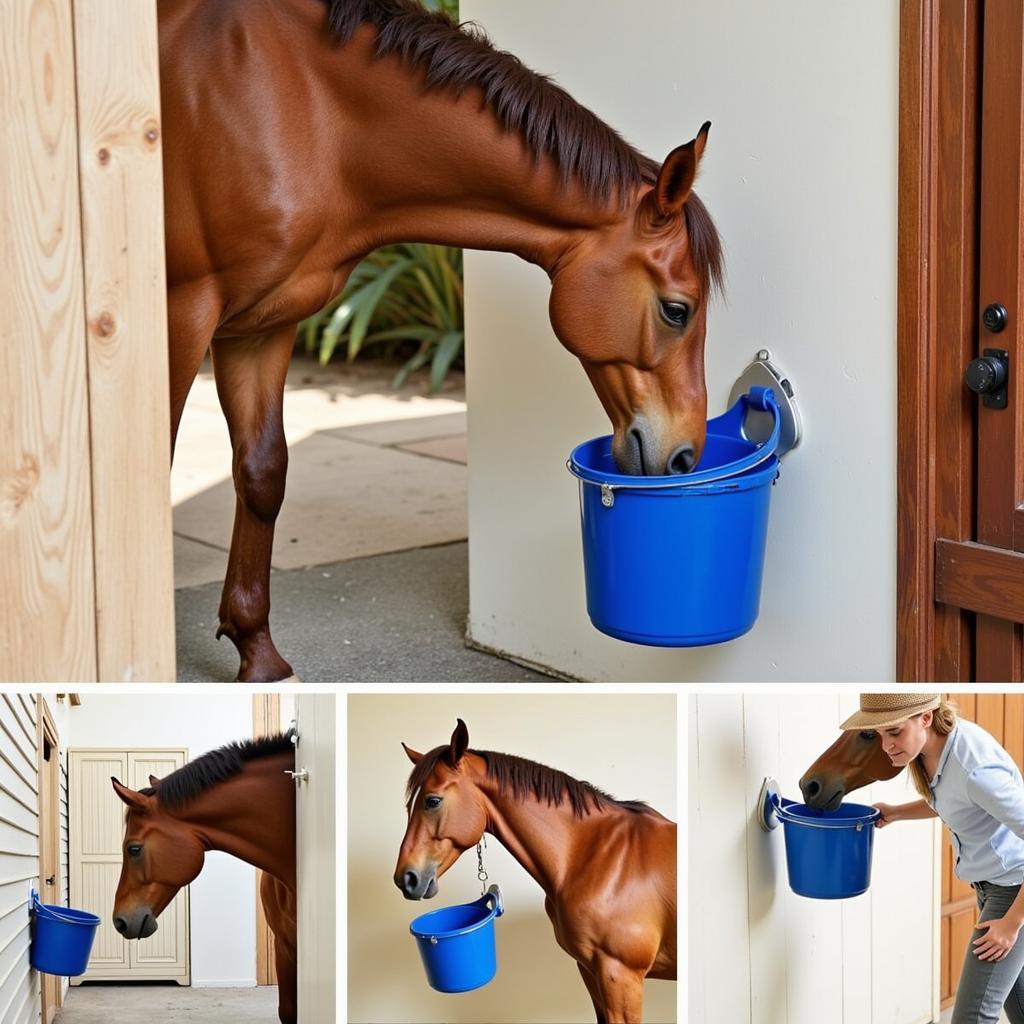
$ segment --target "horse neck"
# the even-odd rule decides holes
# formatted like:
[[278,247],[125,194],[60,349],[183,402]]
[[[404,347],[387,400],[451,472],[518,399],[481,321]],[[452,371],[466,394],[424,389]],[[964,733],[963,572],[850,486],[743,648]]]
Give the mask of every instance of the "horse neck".
[[495,836],[509,852],[538,883],[549,897],[554,898],[562,887],[577,856],[581,844],[589,842],[594,829],[601,827],[601,818],[610,813],[615,813],[614,808],[595,810],[583,818],[575,818],[568,798],[559,806],[553,806],[531,797],[518,801],[511,794],[499,792],[496,786],[488,780],[480,780],[478,784],[485,797],[487,816],[486,831]]
[[226,852],[272,875],[294,891],[296,885],[295,842],[295,786],[285,771],[294,767],[294,755],[286,753],[247,762],[240,773],[205,790],[185,807],[168,812],[192,826],[207,849]]
[[552,273],[583,234],[613,225],[629,215],[631,196],[621,205],[617,195],[596,201],[575,181],[564,182],[554,161],[548,157],[536,158],[519,134],[504,131],[493,113],[483,107],[481,90],[472,87],[460,98],[445,90],[425,91],[420,70],[403,65],[394,56],[373,60],[374,29],[364,25],[341,51],[334,51],[327,73],[349,137],[339,153],[339,209],[356,210],[350,242],[362,253],[385,243],[415,241],[514,253]]

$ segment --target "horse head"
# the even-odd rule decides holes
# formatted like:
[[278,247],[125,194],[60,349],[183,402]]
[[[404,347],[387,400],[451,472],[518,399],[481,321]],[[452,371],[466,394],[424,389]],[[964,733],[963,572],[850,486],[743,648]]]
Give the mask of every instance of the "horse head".
[[486,826],[486,813],[479,790],[465,772],[465,757],[469,742],[468,729],[460,718],[449,743],[422,754],[401,744],[414,767],[408,783],[408,824],[399,853],[393,881],[407,899],[414,900],[433,897],[438,891],[438,880],[464,852],[479,842]]
[[181,888],[194,880],[203,866],[205,848],[190,826],[161,810],[155,790],[133,791],[112,777],[113,790],[127,807],[122,869],[115,896],[113,915],[114,928],[127,939],[146,939],[157,930],[157,919]]
[[689,473],[699,460],[705,440],[707,403],[704,362],[707,304],[712,287],[720,280],[721,249],[715,228],[692,188],[711,123],[705,123],[694,139],[672,151],[665,160],[652,187],[641,188],[623,216],[606,227],[584,233],[553,270],[549,311],[552,326],[563,345],[580,359],[614,427],[613,454],[621,472],[640,475]]
[[886,781],[895,777],[904,768],[893,764],[884,751],[877,730],[845,730],[836,741],[818,757],[800,780],[800,788],[807,806],[814,809],[835,810],[848,793],[877,781]]

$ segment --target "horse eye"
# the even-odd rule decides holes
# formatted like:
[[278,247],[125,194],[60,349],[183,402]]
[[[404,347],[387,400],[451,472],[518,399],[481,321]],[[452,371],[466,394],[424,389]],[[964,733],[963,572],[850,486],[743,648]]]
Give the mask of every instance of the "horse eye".
[[127,847],[127,851],[130,857],[137,858],[141,856],[143,848],[141,844],[132,844]]
[[863,731],[859,734],[861,739],[868,742],[872,741],[877,737],[877,733],[873,731]]
[[686,303],[672,301],[660,300],[660,307],[662,318],[671,326],[677,328],[683,328],[687,325],[690,313],[690,309]]
[[425,798],[424,805],[427,810],[433,810],[438,808],[442,802],[442,797],[434,795]]

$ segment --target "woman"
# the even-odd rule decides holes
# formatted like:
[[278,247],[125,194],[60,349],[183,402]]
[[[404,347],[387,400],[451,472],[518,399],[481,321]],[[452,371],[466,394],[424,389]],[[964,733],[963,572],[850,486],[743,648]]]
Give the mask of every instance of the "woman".
[[975,888],[980,915],[972,943],[966,955],[952,1018],[953,1024],[997,1024],[1001,1006],[1013,1024],[1024,1024],[1024,941],[1017,941],[1024,922],[1024,779],[1010,756],[992,736],[975,723],[958,720],[954,706],[936,694],[861,694],[861,710],[842,724],[843,729],[875,733],[894,766],[907,767],[922,799],[902,805],[874,804],[881,813],[877,828],[900,821],[938,817],[950,828],[957,876]]

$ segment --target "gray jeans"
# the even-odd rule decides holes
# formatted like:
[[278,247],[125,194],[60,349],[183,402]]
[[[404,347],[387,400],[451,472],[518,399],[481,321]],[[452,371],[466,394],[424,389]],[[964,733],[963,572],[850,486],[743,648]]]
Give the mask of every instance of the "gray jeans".
[[[1004,1008],[1011,1024],[1024,1024],[1024,930],[1006,957],[999,961],[981,961],[974,953],[973,940],[983,933],[975,930],[966,953],[952,1017],[952,1024],[998,1024],[1000,1008]],[[1003,918],[1020,891],[1020,886],[1005,887],[986,882],[974,883],[980,913],[979,922]]]

